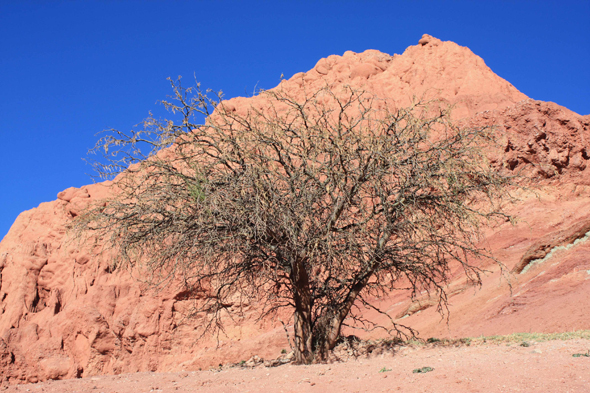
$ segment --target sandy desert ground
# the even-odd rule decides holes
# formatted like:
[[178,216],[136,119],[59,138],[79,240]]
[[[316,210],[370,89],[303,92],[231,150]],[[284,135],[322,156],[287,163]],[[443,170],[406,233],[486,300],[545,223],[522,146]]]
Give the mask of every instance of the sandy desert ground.
[[[411,345],[398,348],[393,352],[367,358],[359,358],[337,363],[300,366],[288,364],[276,367],[259,366],[250,368],[236,366],[200,371],[187,371],[175,373],[141,373],[94,377],[12,386],[5,392],[33,392],[56,393],[93,392],[104,393],[173,392],[336,392],[508,392],[590,392],[590,357],[586,356],[590,348],[590,339],[536,341],[512,340],[505,342],[480,342],[469,345]],[[418,373],[413,370],[431,367],[433,371]]]

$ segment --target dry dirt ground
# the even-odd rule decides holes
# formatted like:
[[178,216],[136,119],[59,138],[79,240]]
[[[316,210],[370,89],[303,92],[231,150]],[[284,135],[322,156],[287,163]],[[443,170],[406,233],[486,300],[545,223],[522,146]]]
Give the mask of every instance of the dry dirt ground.
[[[481,342],[469,345],[447,346],[433,344],[403,346],[392,352],[368,358],[358,358],[339,363],[298,366],[288,364],[276,367],[266,367],[262,365],[253,368],[231,367],[202,371],[188,371],[173,373],[148,373],[126,374],[12,386],[6,392],[86,392],[109,393],[166,392],[458,392],[590,392],[590,356],[590,340],[585,339],[542,341]],[[415,374],[414,369],[432,367],[433,371]]]

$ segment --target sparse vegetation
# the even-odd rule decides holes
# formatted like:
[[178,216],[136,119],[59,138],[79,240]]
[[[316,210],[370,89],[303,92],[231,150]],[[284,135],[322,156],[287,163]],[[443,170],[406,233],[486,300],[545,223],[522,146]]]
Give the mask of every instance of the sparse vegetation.
[[590,330],[582,330],[578,331],[557,333],[515,333],[508,335],[501,335],[474,337],[470,339],[472,343],[477,344],[481,342],[498,343],[537,342],[557,340],[586,339],[590,339]]
[[[357,339],[340,341],[335,350],[337,353],[333,353],[330,359],[331,361],[338,362],[359,358],[368,358],[377,355],[381,355],[386,353],[393,354],[399,349],[403,347],[425,347],[431,345],[435,347],[454,347],[489,344],[501,344],[505,343],[509,345],[518,343],[520,345],[525,342],[530,346],[535,342],[551,341],[555,340],[590,339],[590,330],[579,331],[562,333],[518,333],[500,336],[481,336],[476,338],[472,338],[424,340],[413,339],[404,341],[396,338],[392,339],[364,340]],[[273,367],[285,364],[290,363],[290,359],[284,360],[280,357],[274,360],[268,361],[260,360],[258,364],[263,363],[268,367]],[[576,353],[571,356],[575,357],[590,357],[590,349],[585,353]],[[393,371],[384,366],[377,372],[382,373]],[[248,363],[243,360],[237,364],[243,367]],[[337,356],[343,352],[350,356]],[[415,374],[429,371],[414,371]],[[430,368],[428,367],[415,370],[420,370]],[[523,339],[531,340],[529,341],[523,341]]]
[[430,344],[437,346],[458,346],[465,345],[498,344],[506,343],[507,344],[517,344],[525,347],[537,342],[557,340],[590,339],[590,330],[580,330],[580,331],[557,333],[515,333],[508,335],[501,335],[487,336],[471,337],[455,339],[435,339],[434,343],[430,338],[424,341],[414,339],[405,341],[402,345],[420,346]]

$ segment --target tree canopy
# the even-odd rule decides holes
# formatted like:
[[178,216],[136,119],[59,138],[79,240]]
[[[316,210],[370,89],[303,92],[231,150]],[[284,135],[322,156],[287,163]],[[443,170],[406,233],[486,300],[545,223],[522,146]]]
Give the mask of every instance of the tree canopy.
[[[498,205],[510,180],[491,169],[480,149],[491,129],[458,126],[451,120],[449,109],[437,101],[398,109],[385,99],[347,87],[325,87],[299,97],[279,88],[262,92],[250,108],[237,108],[213,93],[197,87],[187,88],[172,79],[173,99],[162,103],[181,118],[176,122],[148,117],[142,127],[127,133],[112,130],[97,142],[94,152],[102,152],[107,160],[94,163],[100,174],[107,176],[123,172],[113,182],[113,196],[77,218],[77,229],[90,232],[117,250],[117,266],[140,264],[150,272],[154,286],[179,281],[191,292],[207,291],[198,311],[210,316],[209,328],[218,327],[220,314],[228,311],[227,304],[236,299],[249,298],[258,302],[262,316],[286,307],[293,311],[295,361],[305,364],[321,358],[335,346],[343,325],[358,322],[374,326],[362,318],[362,307],[376,308],[372,301],[395,289],[430,290],[439,297],[439,309],[446,306],[445,284],[452,266],[462,266],[470,279],[479,284],[481,272],[472,260],[491,256],[477,244],[480,230],[487,220],[504,216]],[[414,334],[392,320],[390,328],[399,333]]]

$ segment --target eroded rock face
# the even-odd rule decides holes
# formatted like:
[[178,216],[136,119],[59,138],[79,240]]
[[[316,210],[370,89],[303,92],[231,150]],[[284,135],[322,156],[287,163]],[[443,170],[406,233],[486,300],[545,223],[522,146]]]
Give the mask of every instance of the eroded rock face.
[[347,84],[354,88],[367,90],[379,96],[394,100],[399,107],[408,106],[415,97],[422,100],[442,99],[455,106],[454,116],[459,119],[472,116],[481,111],[503,109],[527,98],[512,85],[492,72],[485,64],[483,60],[468,49],[451,42],[444,42],[425,34],[418,45],[408,47],[403,54],[391,56],[376,50],[368,50],[362,53],[345,52],[342,56],[333,55],[320,60],[312,70],[294,75],[291,79],[282,81],[280,86],[290,92],[300,92],[304,83],[307,90],[312,91],[328,85]]
[[[226,362],[233,357],[247,358],[259,353],[267,357],[286,346],[286,339],[280,335],[268,338],[263,333],[270,328],[229,327],[227,337],[222,337],[219,349],[215,350],[218,343],[211,339],[196,343],[200,321],[183,321],[185,313],[190,310],[191,301],[184,299],[182,292],[172,289],[156,293],[146,291],[136,276],[126,271],[112,271],[108,255],[95,255],[92,244],[81,244],[79,239],[70,238],[65,226],[87,205],[106,196],[109,190],[107,185],[99,184],[76,189],[71,188],[60,193],[56,201],[41,204],[38,208],[22,213],[0,245],[0,267],[1,275],[0,358],[3,381],[18,382],[79,377],[111,373],[203,367]],[[229,339],[251,338],[250,343],[242,348],[231,348],[222,341]]]
[[590,123],[587,116],[580,116],[569,110],[554,103],[538,101],[527,99],[500,111],[487,111],[480,113],[472,119],[472,123],[495,125],[497,130],[497,141],[500,145],[495,154],[490,154],[490,159],[494,162],[501,162],[511,170],[524,170],[523,175],[538,179],[551,179],[558,175],[568,175],[559,177],[561,182],[569,181],[579,184],[590,184],[589,173],[586,169],[589,163],[590,137]]
[[[225,335],[196,342],[201,321],[183,318],[192,303],[173,287],[158,293],[148,292],[131,272],[112,270],[108,254],[97,254],[95,246],[71,238],[65,228],[88,204],[110,195],[109,182],[65,190],[53,201],[21,214],[0,244],[0,374],[3,384],[149,370],[167,371],[198,368],[249,359],[253,356],[276,357],[288,344],[282,327],[270,322],[259,324],[248,319],[257,305],[244,305],[246,311],[238,324],[228,324]],[[329,85],[351,85],[391,99],[400,107],[410,104],[412,97],[440,98],[455,106],[454,118],[476,125],[496,125],[495,137],[497,145],[489,149],[489,160],[503,170],[530,175],[537,187],[537,196],[519,191],[520,202],[510,208],[521,220],[515,227],[507,223],[488,230],[484,240],[510,271],[539,239],[551,244],[551,233],[558,237],[585,218],[590,210],[590,117],[578,115],[555,104],[531,100],[489,69],[482,60],[467,48],[426,35],[400,55],[391,56],[374,50],[321,59],[313,69],[281,82],[280,87],[295,95]],[[518,331],[560,331],[585,328],[590,324],[587,296],[590,290],[589,241],[555,255],[553,260],[530,269],[525,274],[511,276],[513,297],[496,265],[490,264],[483,289],[478,291],[464,285],[465,279],[458,270],[451,286],[452,317],[449,326],[442,322],[426,295],[414,305],[403,292],[383,300],[383,309],[406,324],[423,330],[425,335],[456,336],[508,333]],[[233,98],[224,104],[236,111],[245,111],[260,98]]]

